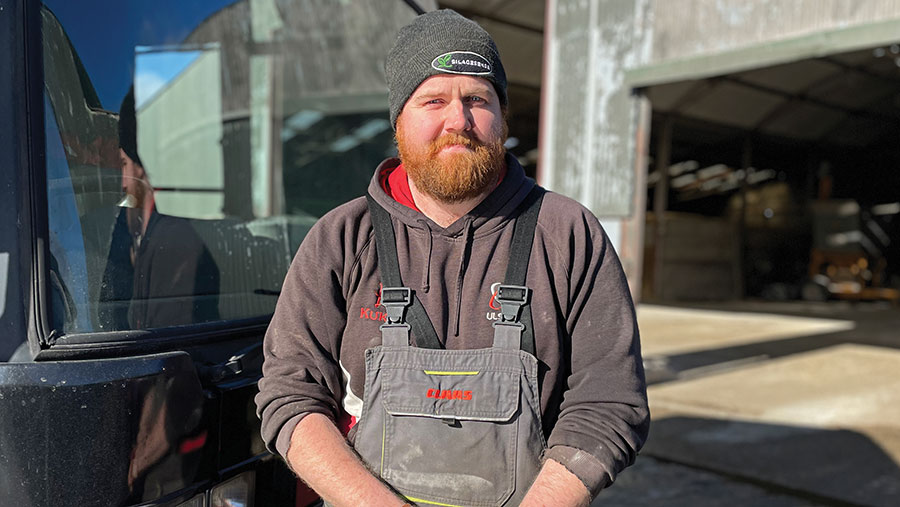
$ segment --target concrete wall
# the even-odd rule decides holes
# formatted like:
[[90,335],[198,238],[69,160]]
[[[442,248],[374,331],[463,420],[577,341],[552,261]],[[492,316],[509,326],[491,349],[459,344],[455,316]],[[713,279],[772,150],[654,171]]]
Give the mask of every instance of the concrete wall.
[[636,300],[640,298],[641,232],[634,224],[643,221],[643,178],[636,171],[634,154],[639,150],[643,138],[638,127],[643,111],[641,100],[633,95],[625,80],[625,69],[645,63],[650,54],[649,21],[651,0],[548,0],[545,30],[545,59],[542,98],[540,156],[538,179],[545,187],[578,200],[600,218],[622,260]]
[[896,42],[900,33],[900,0],[547,0],[540,162],[537,175],[544,186],[579,200],[596,214],[606,226],[621,257],[637,300],[640,296],[643,237],[645,175],[647,166],[646,145],[649,134],[649,112],[633,92],[636,87],[715,75]]
[[900,0],[758,0],[751,2],[736,0],[653,0],[649,16],[644,18],[645,25],[634,29],[651,34],[651,54],[644,62],[626,69],[626,80],[633,88],[721,75],[801,60],[869,48],[897,44],[900,28]]
[[630,95],[630,90],[624,83],[624,68],[641,64],[649,53],[649,40],[643,30],[650,0],[548,0],[549,21],[545,36],[546,52],[546,75],[542,105],[541,160],[539,175],[542,185],[576,199],[601,217],[627,217],[633,213],[634,183],[632,157],[637,104]]
[[767,43],[781,39],[794,38],[829,30],[844,29],[849,27],[900,18],[900,1],[895,0],[653,0],[652,33],[652,52],[650,63],[736,49],[742,47]]

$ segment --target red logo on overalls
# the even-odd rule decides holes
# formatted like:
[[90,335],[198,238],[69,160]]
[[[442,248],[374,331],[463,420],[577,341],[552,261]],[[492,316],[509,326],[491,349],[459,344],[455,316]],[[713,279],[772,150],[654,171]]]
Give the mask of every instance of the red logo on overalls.
[[[360,319],[377,321],[386,322],[387,316],[385,312],[375,310],[371,308],[361,307],[359,317]],[[381,294],[382,284],[379,284],[379,289],[375,293],[376,300],[374,306],[376,308],[381,306]]]
[[500,312],[501,308],[499,303],[496,301],[501,283],[497,282],[492,284],[490,288],[491,294],[489,302],[489,311],[486,312],[486,319],[489,321],[493,321],[500,320]]
[[450,390],[428,389],[426,393],[427,398],[455,400],[457,399],[462,400],[472,400],[472,390]]
[[497,311],[501,310],[500,306],[495,300],[499,293],[499,289],[502,284],[498,282],[491,285],[491,297],[489,302],[489,306],[491,310]]

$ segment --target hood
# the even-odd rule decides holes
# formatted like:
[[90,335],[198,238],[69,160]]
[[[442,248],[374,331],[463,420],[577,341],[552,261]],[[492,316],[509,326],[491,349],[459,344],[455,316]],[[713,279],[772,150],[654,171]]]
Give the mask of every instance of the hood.
[[420,212],[399,203],[386,193],[380,183],[382,174],[395,168],[400,164],[400,160],[395,158],[389,159],[380,164],[371,181],[368,190],[370,194],[392,217],[410,229],[418,229],[426,232],[422,236],[425,242],[424,268],[421,279],[417,284],[414,280],[404,279],[404,285],[420,289],[425,295],[431,290],[432,252],[435,244],[433,236],[455,238],[462,237],[463,241],[459,243],[462,250],[456,270],[455,290],[449,286],[451,310],[452,334],[459,335],[463,285],[472,250],[472,245],[479,237],[487,235],[507,225],[510,220],[514,218],[518,207],[535,185],[534,180],[526,177],[523,169],[514,156],[506,154],[507,173],[501,182],[485,199],[469,212],[445,228],[439,225]]
[[380,183],[380,174],[391,171],[400,164],[400,160],[396,158],[387,159],[378,166],[368,188],[370,195],[394,218],[408,227],[421,229],[425,226],[435,234],[447,236],[457,236],[465,232],[470,225],[475,236],[484,233],[489,233],[499,227],[515,216],[516,209],[535,185],[534,180],[526,177],[523,169],[515,157],[507,152],[505,159],[507,166],[507,173],[501,182],[484,200],[468,213],[444,229],[420,212],[412,209],[397,202],[385,192]]

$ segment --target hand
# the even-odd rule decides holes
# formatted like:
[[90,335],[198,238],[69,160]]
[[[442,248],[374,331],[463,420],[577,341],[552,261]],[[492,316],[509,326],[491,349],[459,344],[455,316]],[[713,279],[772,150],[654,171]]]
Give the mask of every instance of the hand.
[[336,507],[366,505],[374,505],[388,507],[401,507],[408,504],[368,471],[330,419],[322,414],[312,413],[303,418],[297,425],[292,434],[291,443],[287,455],[287,460],[292,470],[326,501]]

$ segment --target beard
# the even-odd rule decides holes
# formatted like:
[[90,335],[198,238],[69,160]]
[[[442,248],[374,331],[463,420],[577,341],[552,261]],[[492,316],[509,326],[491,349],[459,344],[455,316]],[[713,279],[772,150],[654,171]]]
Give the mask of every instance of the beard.
[[[492,140],[486,143],[464,134],[448,133],[443,135],[424,146],[416,145],[405,138],[402,122],[398,122],[396,138],[400,158],[408,175],[419,190],[442,202],[449,203],[456,203],[477,197],[496,184],[503,166],[505,153],[503,142],[507,133],[507,126],[504,120]],[[442,148],[453,145],[462,145],[470,150],[464,152],[441,153]]]
[[130,181],[128,185],[124,185],[122,189],[123,197],[120,206],[130,208],[141,208],[146,201],[149,189],[145,182],[141,180],[134,179],[133,181]]

